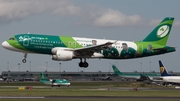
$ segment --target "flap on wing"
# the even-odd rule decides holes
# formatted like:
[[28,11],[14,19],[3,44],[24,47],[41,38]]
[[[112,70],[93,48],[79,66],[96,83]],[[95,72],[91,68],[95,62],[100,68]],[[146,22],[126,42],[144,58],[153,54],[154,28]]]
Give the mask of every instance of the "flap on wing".
[[115,44],[117,41],[113,42],[109,42],[102,44],[92,46],[80,48],[75,49],[71,50],[75,52],[75,53],[82,54],[90,54],[91,55],[95,52],[100,52],[102,50],[107,49],[109,45]]

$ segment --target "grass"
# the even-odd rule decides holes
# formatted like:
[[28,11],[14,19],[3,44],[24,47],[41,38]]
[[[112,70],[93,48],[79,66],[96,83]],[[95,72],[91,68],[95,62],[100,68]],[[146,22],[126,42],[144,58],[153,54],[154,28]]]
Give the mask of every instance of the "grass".
[[[104,87],[102,86],[106,87],[108,86],[111,87],[151,87],[151,85],[143,84],[140,82],[109,82],[103,81],[101,82],[71,82],[71,86],[82,87],[90,87],[88,86],[93,87]],[[9,83],[0,83],[0,87],[3,86],[48,86],[50,85],[45,85],[45,84],[38,82],[11,82]],[[160,86],[152,85],[154,87],[158,87]]]
[[[140,83],[134,82],[71,82],[71,86],[69,87],[59,87],[61,88],[56,87],[56,89],[52,89],[49,85],[45,85],[41,83],[28,82],[24,83],[16,82],[18,83],[0,83],[0,96],[162,96],[179,97],[180,95],[180,91],[173,88],[166,90],[156,90],[156,88],[160,89],[164,89],[166,87],[155,86],[157,85],[152,85],[152,86]],[[26,90],[28,89],[22,90],[18,90],[18,86],[19,88],[21,86],[25,86],[23,87],[30,86],[47,86],[47,88],[34,88],[31,90]],[[145,87],[149,88],[150,87],[154,89],[155,90],[142,90],[138,89],[137,91],[133,91],[132,89],[137,87],[141,87],[141,88]],[[117,90],[115,89],[120,87],[128,87],[131,89],[127,90]],[[16,100],[17,99],[3,99],[3,101],[20,101],[20,99]],[[47,99],[36,99],[39,101],[50,101]],[[100,88],[105,88],[105,90],[97,90]],[[112,90],[106,90],[109,88],[114,89]],[[71,100],[63,100],[66,101],[73,101]],[[8,87],[1,87],[3,86],[10,86]],[[31,99],[31,100],[36,101],[35,99]],[[104,100],[97,100],[100,101],[106,101]],[[23,99],[21,99],[21,101],[25,100]],[[29,101],[29,99],[25,99],[28,101]],[[143,100],[138,100],[141,101],[145,101]],[[111,101],[115,101],[117,100],[113,100]],[[156,100],[159,101],[161,100]]]
[[119,91],[109,90],[88,90],[72,89],[63,89],[57,88],[59,89],[38,89],[26,90],[10,89],[0,89],[0,92],[1,96],[180,96],[180,91],[176,90],[166,91],[162,90],[156,91],[134,91],[130,90],[126,91],[117,90]]
[[[172,89],[171,91],[160,90],[142,91],[143,90],[134,91],[131,89],[138,87],[150,87],[155,89],[156,88],[164,88],[154,85],[152,86],[144,84],[137,82],[71,82],[71,86],[69,87],[59,87],[61,88],[56,87],[56,89],[50,89],[52,88],[48,85],[45,85],[41,83],[33,82],[18,82],[16,83],[0,83],[0,92],[1,96],[180,96],[180,91]],[[18,87],[22,87],[20,86],[25,86],[23,87],[30,86],[46,86],[49,88],[35,88],[31,90],[26,90],[28,89],[22,90],[18,90]],[[117,89],[116,88],[118,87],[130,87],[130,89],[128,90],[107,90],[109,88]],[[11,87],[13,88],[7,87],[1,87],[4,86],[18,86],[16,87]],[[106,89],[106,90],[99,90],[97,89],[102,88]]]
[[[4,100],[0,100],[1,101],[32,101],[32,99],[20,99],[22,100],[18,99],[10,99],[12,100],[6,99],[2,99]],[[33,99],[33,101],[52,101],[52,99]],[[119,101],[119,100],[101,100],[97,99],[99,100],[84,100],[87,101]],[[120,101],[152,101],[152,100],[123,100],[121,98]],[[73,101],[71,100],[63,100],[65,99],[61,100],[56,99],[55,101]],[[153,100],[154,101],[173,101],[171,100]],[[75,101],[84,101],[82,100],[72,100]]]

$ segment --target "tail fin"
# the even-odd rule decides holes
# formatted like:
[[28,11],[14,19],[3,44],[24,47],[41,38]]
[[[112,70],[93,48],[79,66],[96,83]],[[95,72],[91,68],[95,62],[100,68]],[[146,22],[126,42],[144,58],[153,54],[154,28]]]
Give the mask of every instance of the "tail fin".
[[160,60],[159,59],[159,63],[161,76],[170,76],[172,75],[168,74],[167,70],[165,68]]
[[112,65],[113,70],[115,74],[121,74],[119,75],[123,74],[123,73],[119,71],[117,67],[114,65]]
[[47,79],[43,76],[45,75],[41,72],[40,73],[41,79]]
[[165,46],[167,42],[169,35],[169,34],[171,30],[174,19],[175,18],[170,17],[166,17],[165,19],[164,17],[164,21],[163,19],[154,30],[142,41],[145,42],[149,42],[153,41],[158,44],[160,45],[164,45]]

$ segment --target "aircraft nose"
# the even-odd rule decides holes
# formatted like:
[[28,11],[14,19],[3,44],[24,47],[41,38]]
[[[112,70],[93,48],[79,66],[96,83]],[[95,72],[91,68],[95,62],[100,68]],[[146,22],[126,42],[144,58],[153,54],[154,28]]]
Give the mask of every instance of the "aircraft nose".
[[6,41],[5,40],[2,44],[2,47],[7,48],[9,47],[9,43]]

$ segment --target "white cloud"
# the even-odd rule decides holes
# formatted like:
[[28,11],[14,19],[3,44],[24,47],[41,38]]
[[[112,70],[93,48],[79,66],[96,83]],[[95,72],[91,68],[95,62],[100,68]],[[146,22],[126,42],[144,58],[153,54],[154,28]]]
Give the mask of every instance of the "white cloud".
[[174,24],[176,26],[180,26],[180,22],[179,21],[175,21]]
[[81,8],[77,7],[67,0],[0,0],[0,23],[9,23],[13,21],[20,20],[21,20],[29,16],[36,15],[44,13],[56,14],[65,15],[77,15],[81,14]]
[[[135,14],[133,15],[129,15],[125,14],[118,10],[102,8],[98,6],[94,5],[86,8],[82,8],[75,5],[70,1],[68,0],[0,0],[0,24],[6,24],[10,23],[14,21],[20,21],[30,16],[39,15],[46,13],[46,14],[53,15],[70,16],[74,16],[79,17],[80,20],[78,21],[77,22],[78,25],[85,25],[83,24],[93,25],[99,27],[108,27],[127,26],[148,25],[149,25],[153,26],[158,24],[161,20],[152,20],[148,23],[143,22],[143,21],[140,15]],[[176,22],[175,20],[174,25],[176,26],[180,26],[180,22]]]
[[74,4],[68,4],[64,5],[60,5],[62,6],[58,8],[52,12],[52,14],[56,14],[67,15],[77,15],[77,16],[81,14],[81,8],[73,5]]
[[155,19],[157,20],[154,19],[150,21],[148,25],[153,26],[157,25],[162,21],[160,20],[159,20]]
[[105,10],[100,16],[101,17],[97,17],[94,22],[95,27],[96,26],[104,27],[108,27],[123,26],[131,26],[136,24],[140,24],[141,22],[141,17],[138,15],[129,15],[129,16],[124,14],[117,10],[109,9]]
[[[156,26],[164,19],[159,20],[161,19],[155,19],[157,20],[153,19],[155,20],[151,20],[148,25],[152,26]],[[180,26],[180,22],[178,21],[174,21],[173,26]]]

